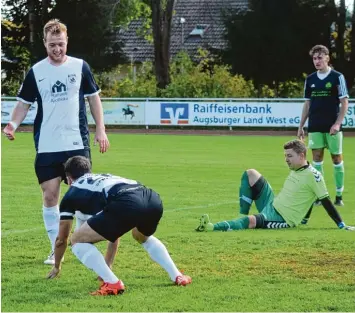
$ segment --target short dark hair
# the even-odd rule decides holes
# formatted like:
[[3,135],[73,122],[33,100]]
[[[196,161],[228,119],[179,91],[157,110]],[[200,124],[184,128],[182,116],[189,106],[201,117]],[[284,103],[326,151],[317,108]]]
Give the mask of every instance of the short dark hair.
[[65,162],[64,167],[65,172],[67,176],[69,176],[74,179],[76,179],[84,175],[84,174],[91,173],[91,163],[89,159],[83,156],[75,156],[70,158]]
[[292,140],[284,144],[284,149],[291,149],[295,151],[298,155],[302,153],[303,153],[306,158],[307,148],[303,142],[304,141],[302,141],[298,139],[294,139],[296,140]]
[[309,54],[312,58],[315,53],[329,55],[329,50],[326,46],[322,45],[315,45],[309,52]]

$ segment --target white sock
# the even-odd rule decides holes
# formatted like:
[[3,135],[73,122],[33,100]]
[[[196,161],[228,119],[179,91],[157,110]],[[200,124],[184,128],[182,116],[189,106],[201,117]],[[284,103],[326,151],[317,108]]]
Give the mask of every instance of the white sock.
[[178,270],[170,256],[165,246],[160,240],[153,236],[150,236],[147,241],[142,244],[144,248],[149,254],[152,260],[153,260],[159,264],[169,275],[171,280],[175,281],[176,277],[182,275],[180,271]]
[[103,279],[104,282],[112,283],[113,284],[118,282],[119,280],[107,265],[103,256],[99,251],[93,244],[87,243],[77,243],[72,246],[72,251],[75,256],[88,268],[92,270],[99,276]]
[[43,217],[45,228],[47,232],[49,239],[51,243],[52,251],[54,251],[55,243],[59,230],[59,221],[60,223],[59,209],[58,205],[51,207],[47,207],[43,206]]

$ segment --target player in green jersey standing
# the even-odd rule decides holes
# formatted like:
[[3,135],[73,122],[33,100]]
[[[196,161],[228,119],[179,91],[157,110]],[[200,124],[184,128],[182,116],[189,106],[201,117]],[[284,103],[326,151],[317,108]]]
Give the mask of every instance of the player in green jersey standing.
[[254,200],[259,214],[245,216],[238,219],[220,222],[215,224],[211,223],[207,214],[203,215],[197,228],[196,231],[223,231],[247,229],[260,228],[283,228],[294,227],[300,224],[302,220],[308,211],[313,205],[316,199],[320,199],[321,202],[328,214],[340,229],[350,230],[355,231],[355,227],[350,226],[346,226],[337,210],[330,199],[322,174],[314,168],[307,162],[306,155],[307,149],[304,143],[298,139],[287,142],[284,146],[285,160],[291,171],[285,182],[283,187],[279,194],[275,197],[271,187],[264,177],[260,173],[254,169],[250,169],[244,172],[241,179],[240,194],[240,212],[247,215]]
[[[348,93],[346,83],[343,74],[332,69],[329,65],[329,51],[327,47],[320,45],[316,45],[311,49],[309,53],[313,60],[313,63],[317,71],[308,76],[305,82],[304,93],[305,102],[303,107],[301,119],[298,131],[298,137],[303,140],[304,136],[304,132],[303,128],[308,118],[309,147],[312,151],[313,157],[313,166],[323,174],[323,170],[324,148],[329,149],[334,167],[334,174],[336,189],[336,194],[335,205],[344,206],[342,195],[344,187],[344,166],[342,154],[342,148],[343,134],[341,129],[341,125],[348,108]],[[320,204],[318,200],[316,204]]]

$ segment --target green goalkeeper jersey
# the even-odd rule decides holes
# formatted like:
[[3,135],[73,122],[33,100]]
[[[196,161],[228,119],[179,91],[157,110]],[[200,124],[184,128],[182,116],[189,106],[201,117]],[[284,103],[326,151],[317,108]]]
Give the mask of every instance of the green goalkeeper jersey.
[[295,171],[291,171],[284,184],[283,188],[274,200],[273,204],[275,208],[284,219],[290,226],[298,226],[314,202],[318,199],[322,199],[329,196],[323,177],[316,169],[309,165],[307,165]]

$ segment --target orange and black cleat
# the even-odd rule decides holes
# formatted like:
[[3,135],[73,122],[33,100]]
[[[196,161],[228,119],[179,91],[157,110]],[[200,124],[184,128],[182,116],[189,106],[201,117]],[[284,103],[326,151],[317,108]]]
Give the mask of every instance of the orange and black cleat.
[[118,282],[113,284],[104,282],[97,291],[90,293],[91,295],[102,296],[114,295],[118,295],[123,293],[125,289],[125,287],[122,281],[120,279]]
[[180,275],[182,276],[177,276],[175,280],[175,285],[181,286],[185,286],[192,283],[192,278],[190,276],[184,275]]

